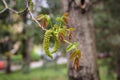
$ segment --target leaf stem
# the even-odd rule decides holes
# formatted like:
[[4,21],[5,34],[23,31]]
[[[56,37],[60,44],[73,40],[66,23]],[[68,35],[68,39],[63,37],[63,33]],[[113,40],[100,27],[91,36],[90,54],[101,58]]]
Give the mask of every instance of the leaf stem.
[[68,42],[70,41],[64,40],[66,43],[71,44],[73,43]]

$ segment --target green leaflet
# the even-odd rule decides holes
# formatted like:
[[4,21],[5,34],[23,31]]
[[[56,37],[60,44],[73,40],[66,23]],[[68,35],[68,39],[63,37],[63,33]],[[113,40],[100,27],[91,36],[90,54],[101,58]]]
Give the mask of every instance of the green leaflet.
[[70,55],[69,59],[71,60],[77,55],[77,51],[76,50]]
[[67,46],[66,51],[69,52],[71,50],[69,50],[73,45],[74,44],[69,44],[71,45]]
[[33,0],[29,0],[30,11],[33,11],[33,7],[34,5],[32,1]]
[[41,14],[37,16],[36,19],[36,20],[40,20],[44,18],[44,16],[45,15]]
[[77,54],[78,58],[81,58],[81,51],[79,50],[77,50]]
[[56,21],[61,22],[63,21],[62,17],[56,17]]
[[66,30],[71,31],[75,30],[75,28],[74,28],[70,28]]
[[48,23],[50,23],[50,16],[49,15],[45,15],[46,20],[47,18]]
[[76,48],[77,48],[78,44],[79,43],[74,42],[74,43],[69,45],[68,47],[67,45],[66,51],[68,52]]
[[81,57],[81,53],[79,49],[77,49],[70,55],[69,59],[71,60],[77,56],[79,59]]
[[60,30],[61,34],[62,32],[65,37],[66,35],[66,30],[67,29],[63,28]]

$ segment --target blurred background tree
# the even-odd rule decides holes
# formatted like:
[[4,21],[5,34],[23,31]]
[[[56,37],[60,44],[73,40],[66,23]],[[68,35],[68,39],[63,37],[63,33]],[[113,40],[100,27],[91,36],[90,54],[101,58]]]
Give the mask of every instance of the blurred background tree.
[[94,12],[94,21],[96,29],[96,43],[97,49],[99,53],[98,55],[102,55],[98,57],[102,58],[102,64],[103,66],[107,66],[108,71],[108,75],[112,75],[109,78],[109,80],[113,80],[114,79],[116,74],[118,75],[117,80],[120,80],[119,75],[120,77],[120,71],[119,67],[120,69],[119,56],[120,58],[119,51],[120,37],[119,33],[120,29],[119,26],[120,26],[119,22],[120,18],[119,12],[120,4],[119,6],[120,1],[116,0],[117,1],[111,0],[107,1],[100,1],[99,4],[96,5],[93,12]]

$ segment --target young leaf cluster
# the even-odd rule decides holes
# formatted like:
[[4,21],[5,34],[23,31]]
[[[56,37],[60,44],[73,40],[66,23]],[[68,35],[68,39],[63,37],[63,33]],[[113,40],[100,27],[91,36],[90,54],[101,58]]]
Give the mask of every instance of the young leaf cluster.
[[[46,54],[47,55],[51,58],[53,58],[52,54],[56,52],[57,52],[58,48],[59,50],[60,43],[66,43],[69,45],[66,47],[66,51],[69,52],[71,51],[73,53],[70,55],[70,59],[73,60],[74,60],[73,63],[74,68],[77,69],[79,68],[79,60],[81,56],[81,53],[79,49],[77,49],[78,45],[78,44],[77,42],[71,43],[70,41],[72,38],[72,33],[74,29],[75,28],[67,28],[67,26],[66,26],[68,22],[69,18],[67,13],[64,14],[64,15],[60,17],[56,17],[55,19],[56,23],[52,23],[52,22],[49,16],[48,15],[44,15],[42,14],[38,16],[37,16],[36,20],[40,22],[39,23],[43,26],[42,27],[46,28],[45,31],[46,31],[44,36],[43,45],[44,50]],[[54,41],[53,49],[51,52],[49,48],[50,48],[50,40],[53,39]],[[48,30],[47,27],[49,24],[50,28]]]

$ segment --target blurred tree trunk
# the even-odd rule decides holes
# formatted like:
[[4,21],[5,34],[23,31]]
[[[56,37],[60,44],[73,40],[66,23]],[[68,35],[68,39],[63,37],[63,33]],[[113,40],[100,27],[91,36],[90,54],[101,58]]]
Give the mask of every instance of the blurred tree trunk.
[[[120,55],[118,51],[117,63],[117,80],[120,80]],[[119,49],[120,51],[120,47],[119,45]]]
[[9,56],[7,56],[7,61],[6,68],[6,72],[7,74],[11,73],[11,57]]
[[23,71],[25,72],[29,72],[30,67],[30,63],[31,59],[30,61],[30,55],[32,48],[33,38],[30,37],[25,40],[23,40],[23,45],[24,43],[22,56],[23,58]]
[[[32,50],[33,44],[33,39],[34,41],[33,34],[31,34],[30,33],[30,31],[29,31],[25,29],[24,30],[23,34],[29,33],[30,34],[31,35],[27,36],[27,39],[23,39],[23,44],[24,46],[23,51],[23,55],[22,53],[23,57],[23,63],[24,71],[27,72],[29,71],[30,65],[30,54]],[[36,0],[35,3],[34,8],[35,6],[35,9],[33,13],[34,17],[36,17],[38,13],[37,9],[38,11],[37,7],[38,9],[39,6],[40,5],[39,0]],[[27,23],[27,13],[28,15],[27,11],[23,16],[23,20],[25,24],[29,25],[29,27],[32,27],[28,24]],[[34,26],[32,29],[34,30]]]
[[[11,56],[9,55],[8,54],[7,58],[6,71],[7,74],[11,73]],[[10,51],[12,48],[12,43],[10,42],[12,42],[10,38],[9,39],[7,42],[8,47],[8,51]],[[9,11],[10,15],[9,13],[9,18],[12,22],[12,15],[13,13]],[[14,1],[12,0],[10,0],[10,6],[13,7],[14,5]]]
[[[68,66],[68,74],[69,80],[99,80],[97,63],[96,60],[97,62],[96,55],[96,50],[94,36],[94,29],[92,17],[92,12],[89,10],[91,10],[90,6],[89,9],[85,12],[83,13],[81,9],[79,8],[75,9],[73,4],[70,10],[69,8],[69,14],[70,18],[69,23],[70,26],[75,28],[74,34],[73,37],[73,41],[77,41],[80,45],[79,46],[80,51],[81,49],[82,56],[80,60],[80,66],[78,71],[75,71],[72,65],[72,63],[73,62],[69,61]],[[71,1],[69,0],[61,0],[63,7],[63,8],[64,13],[67,9],[68,12],[68,1]]]
[[[23,21],[25,24],[22,26],[24,26],[23,35],[27,36],[25,37],[27,38],[23,38],[22,41],[23,46],[22,47],[22,51],[23,65],[23,72],[27,73],[28,72],[30,71],[30,63],[31,59],[30,54],[32,50],[33,44],[33,38],[30,33],[31,32],[27,30],[26,25],[27,24],[28,26],[27,22],[27,18],[28,12],[27,11],[22,15]],[[29,33],[31,35],[25,35]],[[32,26],[30,26],[28,27],[27,25],[28,28]]]
[[117,80],[120,80],[120,57],[117,61],[117,69],[118,67],[117,72]]
[[5,60],[7,61],[6,64],[6,72],[7,74],[11,73],[11,57],[10,53],[11,55],[10,51],[13,47],[13,44],[11,39],[9,39],[11,38],[7,36],[6,39],[7,40],[3,43],[4,45],[6,56],[7,59]]

